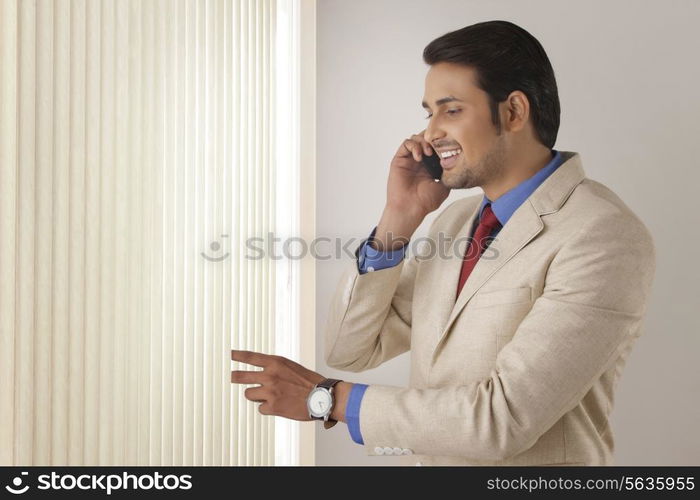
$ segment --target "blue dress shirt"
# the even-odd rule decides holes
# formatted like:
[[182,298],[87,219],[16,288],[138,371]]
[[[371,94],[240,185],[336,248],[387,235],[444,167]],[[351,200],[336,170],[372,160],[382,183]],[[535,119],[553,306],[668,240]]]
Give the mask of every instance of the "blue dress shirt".
[[[492,202],[484,194],[479,211],[479,221],[485,204],[490,203],[493,212],[500,223],[490,235],[495,236],[508,221],[520,205],[536,190],[538,186],[562,164],[560,151],[552,150],[552,158],[550,162],[532,176],[510,190]],[[383,269],[397,265],[404,258],[406,245],[398,250],[384,252],[376,250],[365,241],[358,251],[358,271],[362,274]],[[361,400],[368,385],[356,383],[352,388],[346,406],[346,421],[352,440],[359,444],[364,444],[360,431],[359,416]],[[374,238],[377,227],[371,233],[370,238]],[[470,229],[473,232],[477,223]]]
[[376,233],[377,227],[375,226],[368,239],[364,243],[360,249],[358,255],[358,269],[361,274],[394,266],[399,264],[405,256],[406,244],[400,249],[389,251],[382,251],[374,249],[369,243],[369,239],[373,239]]

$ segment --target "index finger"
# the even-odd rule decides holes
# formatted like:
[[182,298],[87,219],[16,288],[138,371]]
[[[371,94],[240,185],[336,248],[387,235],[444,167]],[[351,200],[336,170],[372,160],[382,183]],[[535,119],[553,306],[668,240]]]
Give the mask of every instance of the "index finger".
[[415,135],[415,137],[418,137],[423,150],[427,155],[431,155],[433,150],[432,145],[426,140],[424,136],[425,132],[425,128],[424,130]]
[[231,350],[231,359],[235,361],[239,361],[244,363],[253,365],[263,367],[267,366],[270,362],[272,356],[252,351],[238,350]]

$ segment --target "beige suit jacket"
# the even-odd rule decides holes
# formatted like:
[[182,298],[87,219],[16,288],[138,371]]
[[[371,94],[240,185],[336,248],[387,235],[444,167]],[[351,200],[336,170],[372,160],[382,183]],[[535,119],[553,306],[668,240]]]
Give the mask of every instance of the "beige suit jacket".
[[[563,152],[564,161],[514,213],[476,265],[456,301],[456,288],[469,231],[478,213],[482,195],[460,199],[447,206],[432,223],[428,235],[435,243],[409,255],[397,266],[360,275],[356,261],[349,262],[333,296],[325,329],[325,358],[328,366],[352,372],[367,370],[410,350],[410,387],[369,385],[362,399],[359,422],[367,454],[380,456],[390,449],[401,453],[403,464],[430,465],[613,465],[614,440],[609,418],[613,405],[615,388],[632,347],[641,330],[655,270],[655,249],[651,234],[639,218],[609,188],[585,176],[579,153]],[[440,255],[435,252],[440,232],[443,240],[462,238],[457,247]]]

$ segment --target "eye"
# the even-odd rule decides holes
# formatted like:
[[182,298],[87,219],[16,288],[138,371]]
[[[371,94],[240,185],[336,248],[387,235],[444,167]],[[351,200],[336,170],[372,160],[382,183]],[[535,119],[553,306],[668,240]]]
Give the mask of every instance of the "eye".
[[[447,110],[447,114],[455,114],[461,111],[460,109],[449,109],[451,110]],[[424,118],[426,119],[430,119],[432,116],[432,114],[429,114],[429,115]]]

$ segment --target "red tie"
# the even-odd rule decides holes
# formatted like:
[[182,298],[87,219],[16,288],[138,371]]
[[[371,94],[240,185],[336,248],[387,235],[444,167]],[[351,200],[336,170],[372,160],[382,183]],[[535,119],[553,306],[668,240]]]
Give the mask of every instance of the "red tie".
[[458,297],[466,281],[481,255],[487,246],[486,241],[495,227],[500,226],[499,222],[492,210],[490,204],[486,204],[483,209],[480,221],[476,229],[473,237],[470,241],[464,256],[457,289],[457,297]]

